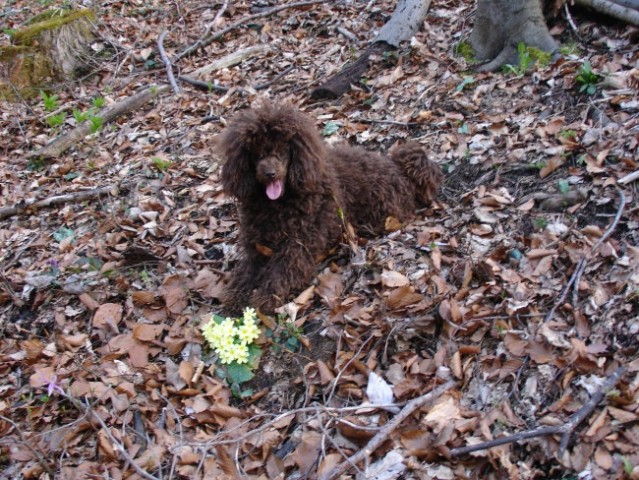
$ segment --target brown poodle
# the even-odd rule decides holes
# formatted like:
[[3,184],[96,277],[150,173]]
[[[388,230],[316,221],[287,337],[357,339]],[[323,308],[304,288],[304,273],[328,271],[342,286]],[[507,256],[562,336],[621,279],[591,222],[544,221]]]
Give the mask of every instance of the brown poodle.
[[221,153],[226,160],[222,172],[222,182],[226,193],[237,198],[239,205],[239,241],[241,259],[234,271],[223,301],[235,313],[250,305],[268,313],[310,283],[315,273],[316,259],[324,255],[339,242],[345,223],[350,222],[359,234],[378,234],[384,231],[387,217],[392,216],[403,222],[410,220],[416,208],[433,200],[442,179],[441,168],[427,159],[421,146],[414,141],[394,150],[390,158],[346,145],[328,147],[323,141],[312,119],[290,105],[277,106],[268,103],[260,107],[241,112],[231,121],[220,139]]

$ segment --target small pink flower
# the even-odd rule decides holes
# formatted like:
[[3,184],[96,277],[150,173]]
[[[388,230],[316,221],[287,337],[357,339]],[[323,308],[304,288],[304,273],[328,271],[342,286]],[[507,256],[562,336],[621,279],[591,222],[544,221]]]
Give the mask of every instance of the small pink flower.
[[53,375],[53,377],[48,383],[47,388],[47,392],[48,396],[50,396],[55,392],[56,392],[60,394],[64,394],[64,391],[61,386],[57,384],[57,375]]

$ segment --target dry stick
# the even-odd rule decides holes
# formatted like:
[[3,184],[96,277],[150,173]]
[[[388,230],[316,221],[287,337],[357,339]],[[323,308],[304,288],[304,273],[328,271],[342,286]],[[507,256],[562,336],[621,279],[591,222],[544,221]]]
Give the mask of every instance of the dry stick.
[[165,29],[160,35],[157,42],[158,49],[162,60],[165,65],[169,82],[175,94],[180,94],[180,89],[175,79],[171,62],[167,55],[163,45],[164,39],[168,33]]
[[370,440],[366,446],[322,476],[319,480],[330,480],[335,479],[344,474],[352,467],[370,456],[389,436],[400,424],[416,410],[442,395],[444,392],[457,385],[457,381],[451,380],[436,388],[430,392],[412,400],[406,404],[402,410],[391,420]]
[[236,22],[217,32],[205,36],[175,56],[174,60],[178,60],[184,57],[192,54],[200,48],[207,46],[227,33],[253,20],[266,17],[284,10],[313,5],[315,4],[326,3],[326,0],[309,0],[285,5],[281,5],[259,13],[245,16]]
[[469,453],[523,440],[525,439],[562,433],[562,438],[560,443],[559,454],[562,455],[566,448],[571,435],[575,429],[585,418],[589,416],[609,391],[613,389],[625,371],[625,367],[621,366],[616,369],[610,376],[606,378],[602,385],[580,409],[570,417],[565,424],[552,426],[542,427],[532,430],[465,447],[455,448],[450,450],[451,457],[456,457]]
[[[136,109],[168,91],[170,87],[167,85],[153,86],[145,89],[112,105],[101,110],[98,115],[103,120],[104,124],[108,123],[123,114]],[[58,137],[48,144],[40,149],[28,155],[31,159],[40,157],[47,158],[57,157],[69,148],[83,139],[91,132],[91,126],[87,123],[83,123],[64,135]]]
[[123,460],[129,464],[138,475],[148,480],[161,480],[157,477],[150,474],[136,463],[128,453],[125,446],[114,437],[109,428],[101,417],[90,407],[85,405],[75,398],[65,395],[66,398],[77,408],[94,419],[98,422],[113,445],[116,451],[118,451]]
[[636,170],[618,180],[617,183],[624,185],[628,183],[632,182],[638,179],[639,179],[639,170]]
[[[26,438],[23,433],[19,426],[12,420],[4,416],[0,415],[0,419],[11,425],[15,430],[17,434],[20,439],[20,444],[27,448],[43,469],[45,471],[52,477],[54,473],[51,468],[47,462],[44,452],[37,450],[34,444],[33,440]],[[15,441],[5,443],[8,445],[14,444],[15,446]]]
[[[612,222],[601,237],[597,241],[590,250],[589,255],[594,254],[597,249],[608,239],[616,228],[622,216],[626,204],[625,193],[619,188],[616,189],[619,196],[619,203],[616,214]],[[587,262],[585,255],[580,262],[581,263],[580,268],[576,269],[575,275],[575,279],[573,283],[573,306],[576,306],[578,299],[578,293],[579,283]]]
[[[561,293],[558,299],[544,318],[544,322],[548,321],[553,317],[556,310],[564,301],[569,290],[573,285],[576,292],[578,289],[578,284],[587,262],[588,256],[594,253],[594,252],[602,243],[608,239],[618,224],[626,204],[625,196],[622,190],[618,188],[617,190],[620,198],[617,212],[613,221],[609,227],[590,250],[588,254],[582,255],[571,277]],[[573,304],[576,304],[575,297],[573,297]]]
[[69,203],[87,200],[111,194],[115,195],[117,191],[125,190],[129,187],[125,185],[113,186],[98,188],[49,197],[41,200],[32,199],[28,199],[14,206],[0,208],[0,221],[12,216],[39,209]]

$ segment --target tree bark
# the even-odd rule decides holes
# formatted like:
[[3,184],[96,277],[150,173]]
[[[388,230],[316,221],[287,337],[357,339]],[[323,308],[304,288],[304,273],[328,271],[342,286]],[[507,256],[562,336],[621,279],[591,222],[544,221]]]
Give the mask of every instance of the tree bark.
[[470,41],[479,61],[489,61],[477,69],[481,71],[494,71],[506,64],[518,64],[517,44],[521,42],[525,44],[551,53],[557,49],[557,45],[548,30],[543,15],[540,0],[478,0],[477,9]]

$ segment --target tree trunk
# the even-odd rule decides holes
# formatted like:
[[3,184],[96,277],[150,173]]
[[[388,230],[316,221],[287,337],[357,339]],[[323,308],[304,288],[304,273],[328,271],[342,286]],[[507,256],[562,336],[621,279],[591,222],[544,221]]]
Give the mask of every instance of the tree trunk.
[[543,15],[540,0],[478,0],[477,11],[475,16],[473,30],[470,37],[470,41],[478,60],[488,62],[477,69],[481,71],[494,71],[506,64],[518,64],[517,44],[522,42],[529,46],[549,52],[557,50],[557,45],[548,30]]

